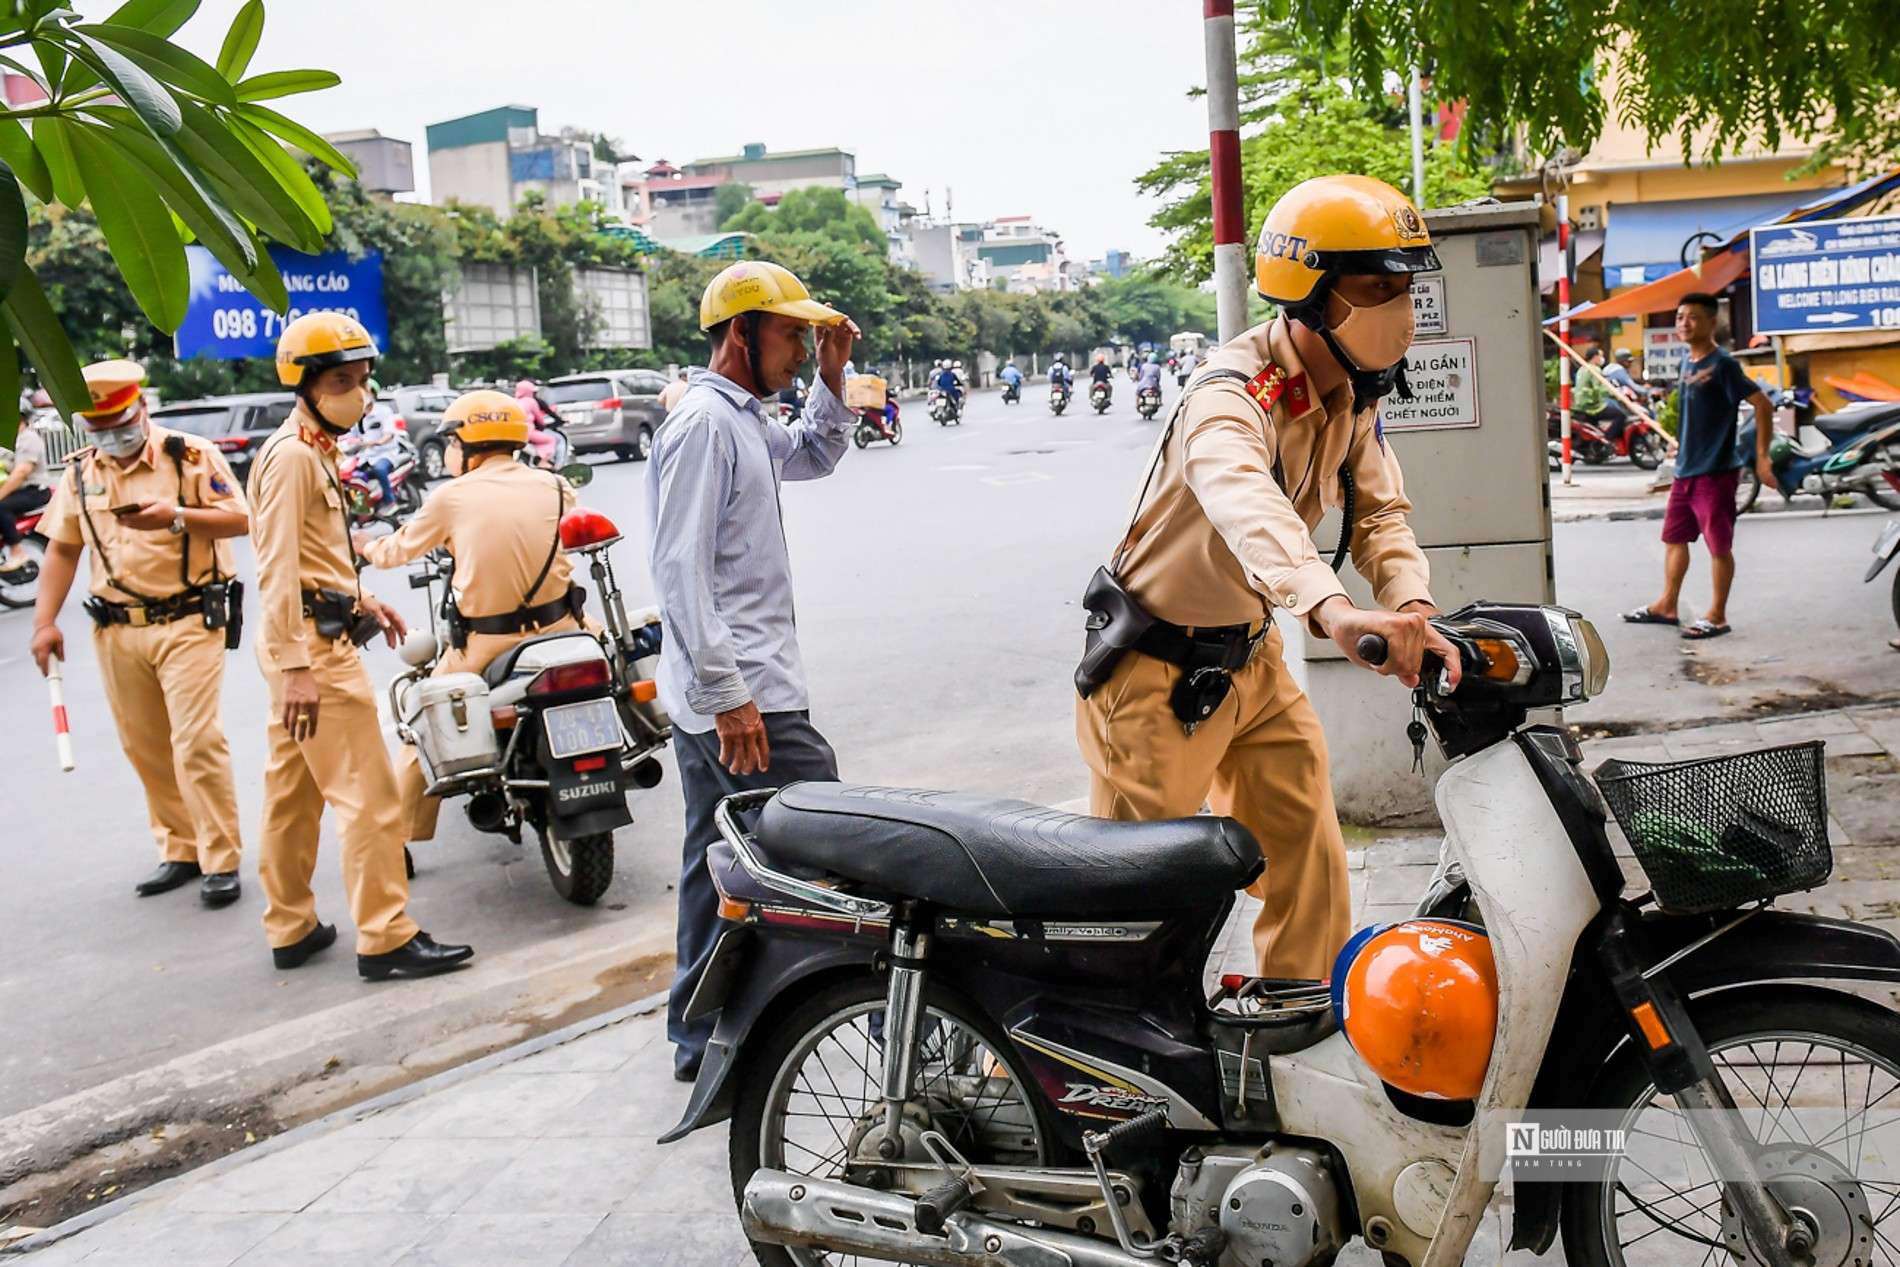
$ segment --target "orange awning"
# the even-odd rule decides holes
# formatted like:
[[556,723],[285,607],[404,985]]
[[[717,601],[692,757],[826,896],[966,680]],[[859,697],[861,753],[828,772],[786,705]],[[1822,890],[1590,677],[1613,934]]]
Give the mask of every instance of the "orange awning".
[[[1745,249],[1715,255],[1705,260],[1699,270],[1688,268],[1593,304],[1585,304],[1571,310],[1568,315],[1571,320],[1594,320],[1625,317],[1657,312],[1673,312],[1685,295],[1700,291],[1717,294],[1748,272],[1749,256]],[[1552,318],[1544,324],[1550,324],[1559,318]]]

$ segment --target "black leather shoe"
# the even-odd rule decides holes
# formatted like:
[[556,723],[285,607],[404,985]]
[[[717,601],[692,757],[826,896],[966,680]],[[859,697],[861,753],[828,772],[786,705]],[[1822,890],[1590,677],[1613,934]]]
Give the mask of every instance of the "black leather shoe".
[[275,967],[281,970],[295,969],[301,966],[316,954],[334,944],[337,937],[335,925],[319,923],[312,931],[299,941],[288,946],[272,948],[272,956]]
[[241,886],[238,872],[232,872],[206,874],[200,884],[201,899],[207,906],[220,907],[235,902],[241,895]]
[[425,932],[418,932],[411,940],[396,950],[378,955],[358,955],[359,974],[366,980],[377,981],[399,974],[410,977],[432,976],[452,969],[472,958],[472,947],[465,945],[446,945],[435,943]]
[[150,896],[164,893],[178,888],[203,875],[197,862],[166,861],[162,863],[149,875],[136,884],[135,891],[140,896]]

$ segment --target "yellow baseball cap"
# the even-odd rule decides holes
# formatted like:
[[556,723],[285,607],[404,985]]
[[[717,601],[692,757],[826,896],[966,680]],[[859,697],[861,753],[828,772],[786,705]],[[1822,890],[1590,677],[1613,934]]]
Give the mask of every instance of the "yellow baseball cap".
[[90,408],[78,410],[81,417],[97,422],[115,420],[140,402],[142,395],[141,389],[147,378],[145,367],[136,362],[123,359],[113,359],[86,365],[81,372],[88,388],[92,403]]
[[812,299],[806,287],[793,273],[779,265],[763,261],[745,261],[729,266],[712,279],[703,295],[700,308],[700,328],[706,330],[746,311],[763,311],[828,325],[845,320],[845,314]]

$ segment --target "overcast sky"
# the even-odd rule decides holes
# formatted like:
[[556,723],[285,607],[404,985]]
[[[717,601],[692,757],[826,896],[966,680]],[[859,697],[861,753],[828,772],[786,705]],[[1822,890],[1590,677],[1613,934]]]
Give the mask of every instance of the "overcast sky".
[[[418,181],[427,187],[425,125],[508,103],[537,107],[544,132],[571,125],[620,137],[645,161],[731,155],[753,140],[778,150],[837,146],[855,153],[859,173],[886,171],[905,184],[900,196],[942,214],[948,189],[960,220],[1028,214],[1063,235],[1071,258],[1095,259],[1112,246],[1155,255],[1163,239],[1145,223],[1155,208],[1131,183],[1165,151],[1205,146],[1205,106],[1185,93],[1204,79],[1201,6],[1191,0],[682,0],[272,0],[252,72],[317,65],[340,74],[342,86],[282,103],[298,120],[325,132],[369,127],[414,143]],[[241,0],[206,0],[177,38],[210,61]],[[95,19],[117,7],[118,0],[79,0],[75,7]]]

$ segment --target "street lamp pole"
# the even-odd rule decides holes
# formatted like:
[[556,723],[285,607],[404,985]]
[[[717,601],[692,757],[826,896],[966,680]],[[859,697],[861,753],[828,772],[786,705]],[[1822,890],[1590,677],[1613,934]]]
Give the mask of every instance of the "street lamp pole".
[[1246,265],[1244,203],[1240,161],[1237,69],[1233,0],[1204,0],[1204,31],[1207,74],[1214,271],[1219,340],[1224,343],[1244,332],[1248,323],[1248,271]]
[[1420,209],[1426,208],[1424,165],[1422,87],[1419,68],[1415,64],[1409,68],[1408,106],[1410,119],[1413,177],[1413,200]]

